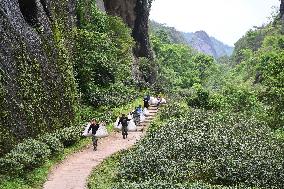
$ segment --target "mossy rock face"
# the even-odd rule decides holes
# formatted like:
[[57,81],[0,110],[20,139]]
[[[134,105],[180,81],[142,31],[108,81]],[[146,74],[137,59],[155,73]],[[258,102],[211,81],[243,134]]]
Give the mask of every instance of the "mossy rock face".
[[0,115],[0,155],[10,150],[12,146],[27,137],[34,137],[42,133],[49,132],[55,129],[69,125],[74,121],[76,105],[76,87],[73,72],[73,68],[74,60],[72,55],[73,41],[73,36],[72,31],[75,26],[75,0],[62,1],[52,0],[31,1],[25,0],[20,1],[16,0],[5,0],[0,2],[0,38],[1,42],[0,47]]

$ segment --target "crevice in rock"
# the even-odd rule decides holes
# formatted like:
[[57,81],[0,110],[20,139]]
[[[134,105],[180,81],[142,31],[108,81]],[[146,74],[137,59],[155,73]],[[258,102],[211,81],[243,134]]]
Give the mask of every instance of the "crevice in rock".
[[37,13],[38,10],[37,9],[36,0],[18,0],[19,6],[20,6],[20,10],[25,20],[29,25],[33,27],[34,26],[38,24]]
[[40,0],[40,1],[47,16],[51,21],[52,19],[50,9],[50,1],[48,0]]

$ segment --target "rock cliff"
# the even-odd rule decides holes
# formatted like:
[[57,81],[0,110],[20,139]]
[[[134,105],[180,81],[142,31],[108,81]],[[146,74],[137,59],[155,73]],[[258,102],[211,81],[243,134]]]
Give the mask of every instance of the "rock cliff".
[[280,9],[280,15],[283,20],[284,18],[284,0],[281,0]]
[[0,107],[0,155],[11,146],[29,135],[29,137],[61,127],[71,124],[74,119],[74,111],[76,104],[76,87],[72,67],[72,28],[76,25],[75,12],[75,0],[57,1],[59,0],[1,0],[0,5]]
[[136,42],[136,46],[134,49],[134,53],[136,57],[145,57],[152,58],[153,54],[151,49],[148,31],[149,28],[148,23],[149,14],[151,3],[151,1],[147,0],[104,0],[105,8],[106,12],[111,15],[121,17],[126,24],[132,29],[132,35],[134,39]]

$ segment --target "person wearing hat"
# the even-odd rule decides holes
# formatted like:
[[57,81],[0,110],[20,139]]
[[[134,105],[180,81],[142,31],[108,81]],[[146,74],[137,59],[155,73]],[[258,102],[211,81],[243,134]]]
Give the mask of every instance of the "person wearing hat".
[[122,131],[123,139],[127,138],[128,133],[127,132],[128,121],[132,120],[127,118],[125,114],[121,114],[123,115],[121,116],[117,125],[117,127],[120,123],[122,126]]

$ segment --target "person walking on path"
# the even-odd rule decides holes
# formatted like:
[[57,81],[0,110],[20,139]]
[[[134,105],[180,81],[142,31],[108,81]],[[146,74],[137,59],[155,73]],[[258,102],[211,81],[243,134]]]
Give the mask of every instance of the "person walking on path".
[[149,106],[150,95],[148,95],[144,97],[143,100],[144,104],[144,108],[147,108],[148,110]]
[[95,136],[97,131],[98,130],[100,126],[96,121],[94,118],[91,122],[91,125],[89,126],[88,133],[91,129],[92,131],[92,136],[93,146],[93,150],[95,151],[97,150],[97,146],[98,138]]
[[123,139],[127,138],[128,133],[127,132],[128,121],[132,120],[127,118],[125,114],[121,114],[123,115],[121,116],[117,125],[117,127],[120,123],[122,126],[122,131]]

